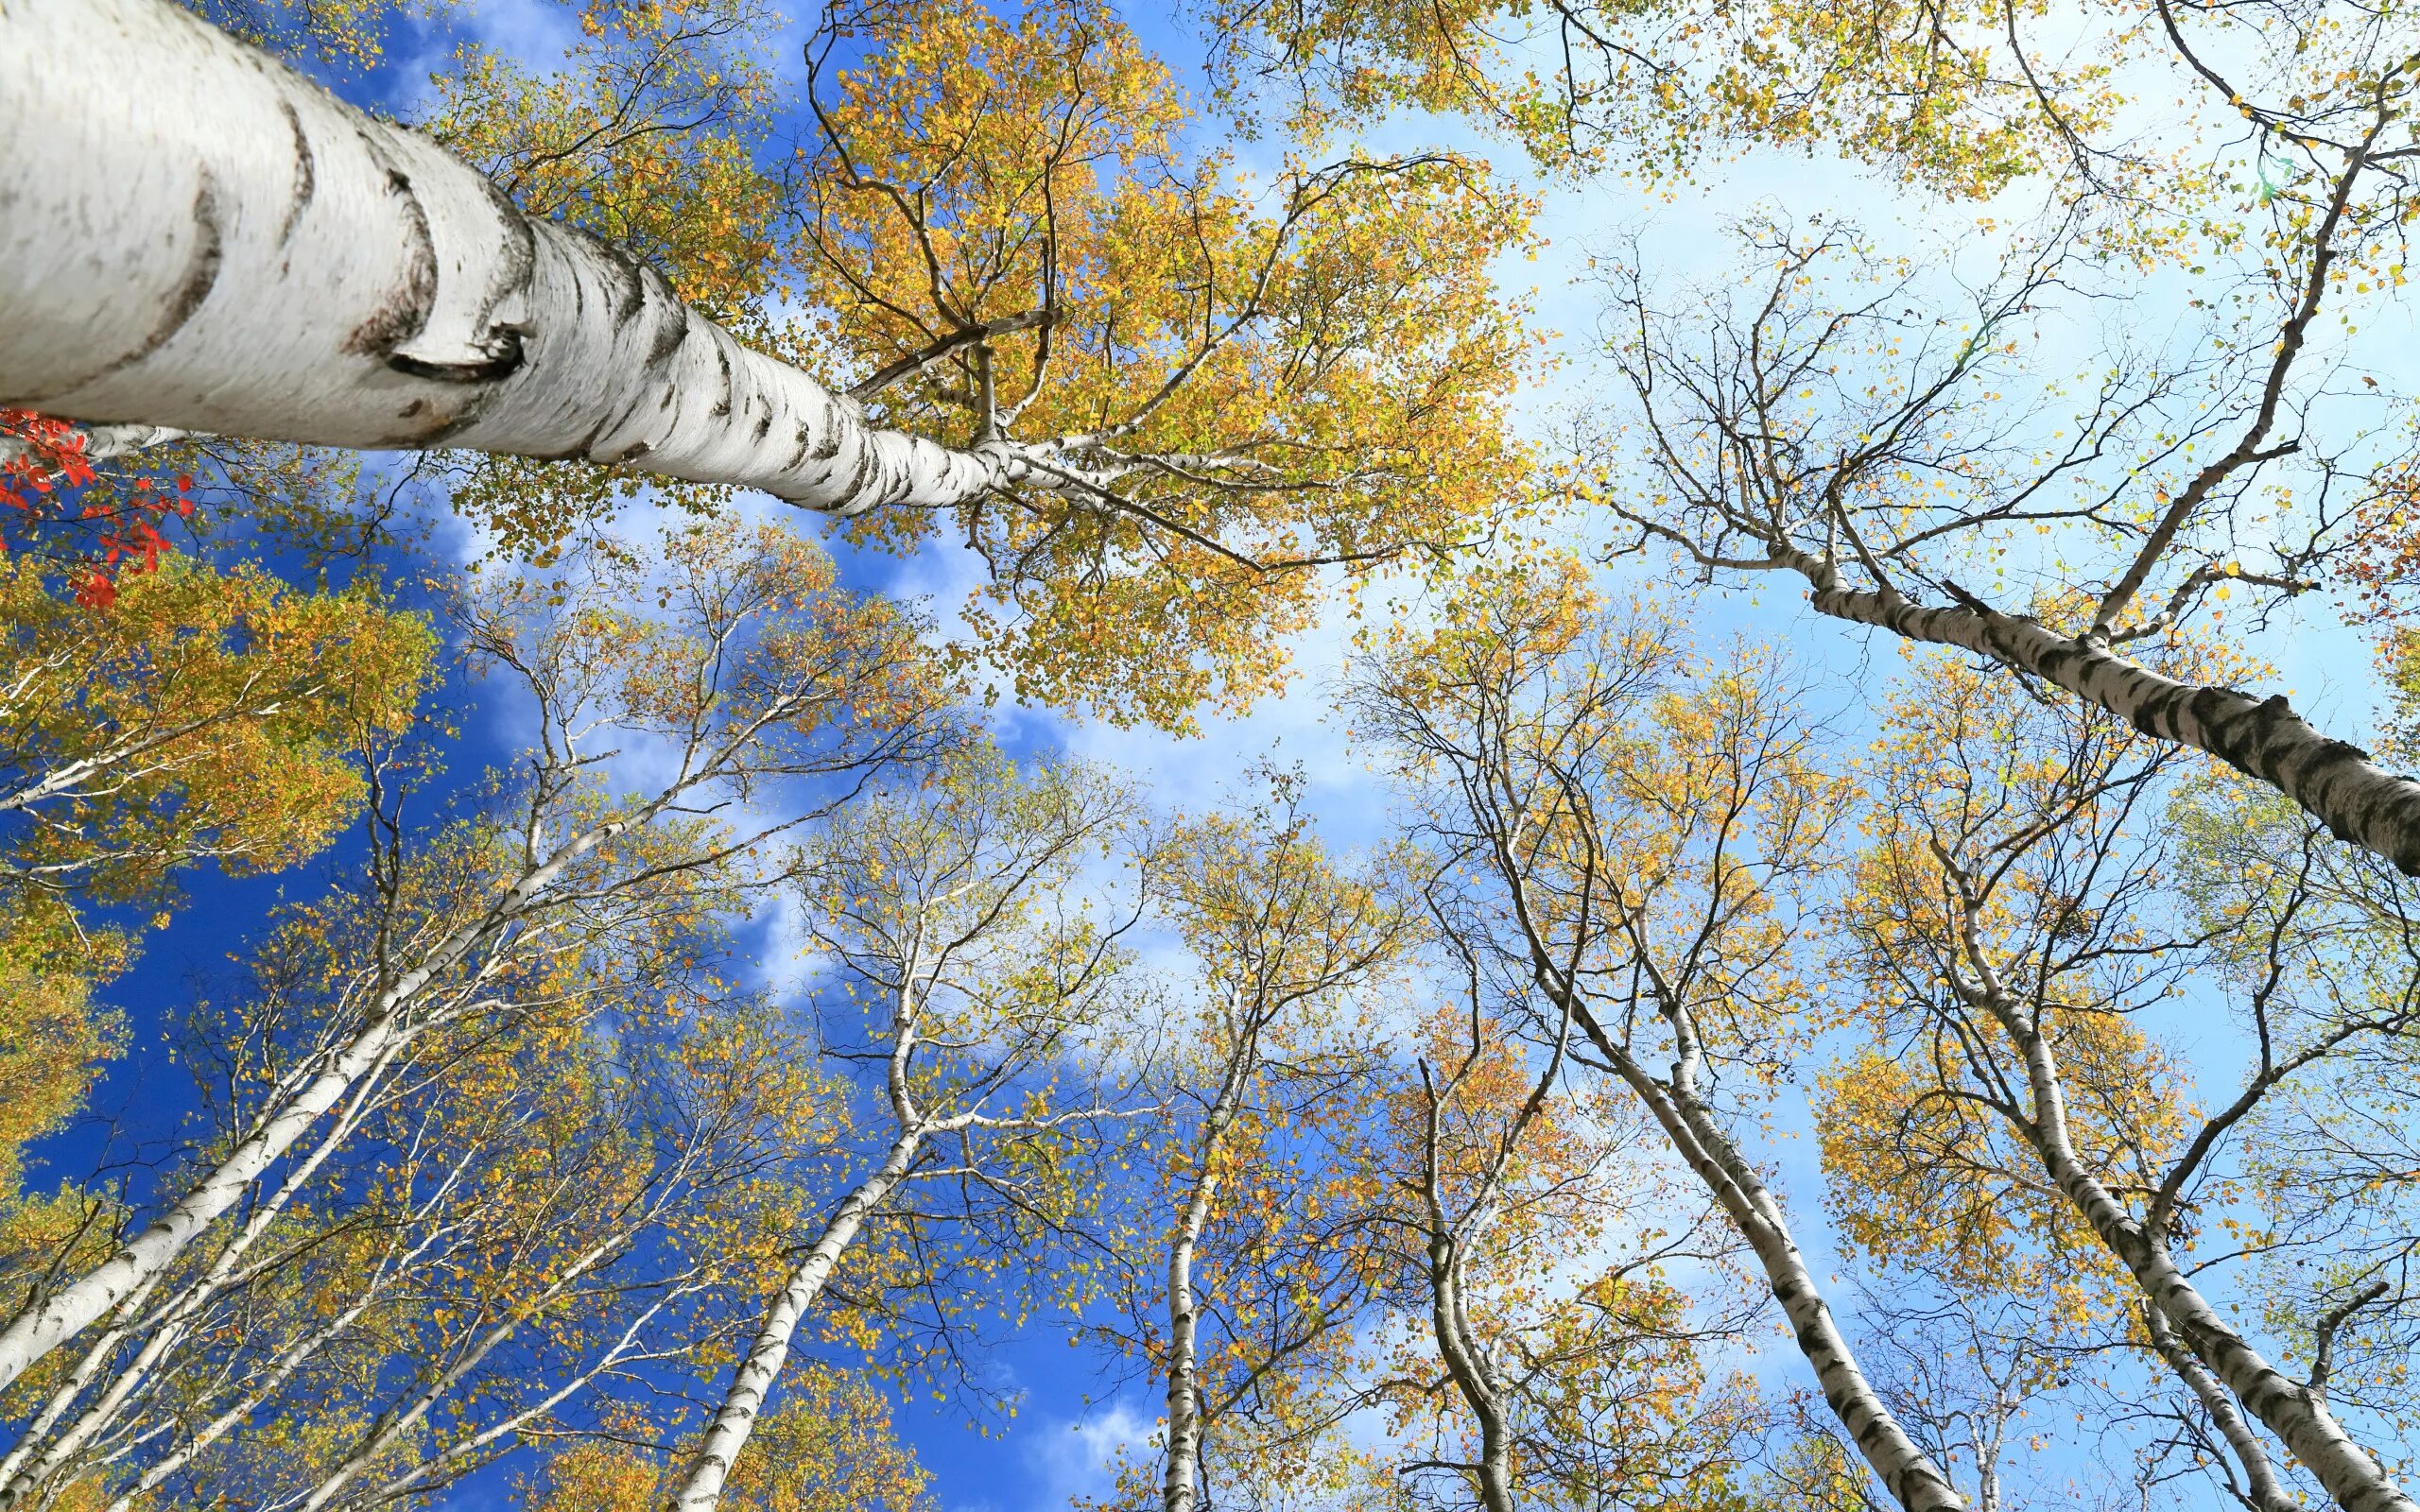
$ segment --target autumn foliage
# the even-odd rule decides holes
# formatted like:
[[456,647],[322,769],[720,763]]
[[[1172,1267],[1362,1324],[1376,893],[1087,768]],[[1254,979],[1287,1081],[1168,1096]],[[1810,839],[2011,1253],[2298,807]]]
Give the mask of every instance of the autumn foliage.
[[[412,126],[528,216],[596,238],[664,318],[642,405],[694,402],[723,461],[793,446],[684,335],[683,308],[781,364],[835,415],[976,482],[815,523],[731,487],[757,472],[434,451],[363,458],[0,406],[0,1512],[345,1511],[508,1502],[539,1512],[923,1512],[1011,1485],[1032,1427],[1133,1426],[1062,1488],[1089,1512],[1825,1512],[2413,1505],[2420,1335],[2420,490],[2401,331],[2420,39],[2392,7],[1876,0],[1202,0],[1173,16],[1098,0],[576,0],[482,12],[467,0],[190,0],[199,19]],[[195,225],[247,237],[314,196],[409,198],[401,167],[353,181],[298,131],[282,204],[207,200]],[[499,351],[579,310],[505,259],[478,311]],[[511,364],[429,380],[389,340],[363,381],[454,383],[471,406],[513,403]],[[403,325],[479,232],[422,215]],[[1567,252],[1580,311],[1522,269]]]

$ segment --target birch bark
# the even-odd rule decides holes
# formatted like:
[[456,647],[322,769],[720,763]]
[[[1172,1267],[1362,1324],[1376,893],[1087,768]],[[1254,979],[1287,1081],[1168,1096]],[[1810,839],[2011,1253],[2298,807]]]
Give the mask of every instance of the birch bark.
[[2154,1304],[2146,1303],[2141,1313],[2154,1349],[2194,1396],[2244,1470],[2245,1484],[2239,1495],[2256,1512],[2294,1512],[2300,1503],[2278,1486],[2267,1449],[2244,1418],[2237,1401],[2212,1375],[2206,1366],[2178,1340]]
[[680,1512],[710,1512],[717,1506],[724,1486],[786,1362],[795,1332],[821,1295],[833,1271],[869,1217],[875,1213],[908,1177],[925,1131],[920,1126],[904,1131],[892,1143],[883,1164],[843,1199],[765,1314],[746,1359],[740,1364],[699,1447],[684,1469],[670,1504]]
[[2025,1130],[2056,1185],[2134,1277],[2149,1301],[2243,1406],[2279,1438],[2346,1512],[2420,1512],[2416,1503],[2335,1418],[2321,1394],[2270,1365],[2218,1312],[2173,1261],[2077,1155],[2070,1139],[2061,1075],[2048,1040],[1996,1000],[1990,1005],[2015,1040],[2024,1057],[2033,1115]]
[[1163,1488],[1163,1512],[1192,1512],[1199,1496],[1201,1449],[1203,1438],[1198,1353],[1200,1306],[1192,1280],[1193,1262],[1220,1181],[1217,1167],[1224,1134],[1236,1113],[1253,1041],[1248,1039],[1229,1065],[1219,1096],[1209,1114],[1197,1147],[1201,1172],[1182,1211],[1170,1244],[1167,1265],[1167,1304],[1169,1326],[1169,1361],[1167,1389],[1167,1442]]
[[1466,1252],[1435,1193],[1433,1180],[1426,1196],[1431,1232],[1427,1254],[1432,1332],[1441,1360],[1479,1427],[1479,1458],[1470,1469],[1485,1512],[1516,1512],[1512,1479],[1510,1428],[1500,1392],[1465,1310],[1462,1296],[1462,1260]]
[[2204,752],[2273,787],[2326,825],[2336,837],[2381,855],[2408,875],[2420,875],[2420,782],[2375,766],[2365,750],[2322,732],[2292,711],[2284,695],[2258,699],[2231,688],[2183,683],[2083,641],[2057,634],[2033,620],[1979,606],[1923,607],[1893,595],[1840,588],[1827,567],[1807,558],[1813,609],[1824,614],[1890,631],[1910,641],[1962,648],[2043,679],[2126,720],[2143,732]]
[[[847,516],[888,504],[950,506],[1023,475],[1024,466],[1004,443],[962,451],[867,424],[857,404],[803,372],[750,349],[682,302],[660,274],[587,235],[524,216],[484,178],[417,133],[378,122],[165,0],[13,0],[0,11],[0,402],[83,421],[121,422],[365,449],[451,448],[625,465],[672,478],[759,489],[793,503]],[[105,67],[61,67],[69,59],[108,60]]]
[[1651,1074],[1583,1009],[1578,1019],[1595,1047],[1647,1107],[1672,1144],[1749,1244],[1790,1325],[1796,1345],[1814,1371],[1827,1404],[1888,1490],[1907,1512],[1964,1512],[1966,1503],[1928,1454],[1908,1435],[1862,1372],[1791,1232],[1786,1215],[1754,1168],[1720,1130],[1708,1111],[1676,1074],[1673,1086]]
[[[381,991],[356,1031],[285,1105],[264,1120],[164,1212],[100,1265],[19,1314],[0,1332],[0,1387],[11,1383],[43,1356],[156,1280],[181,1253],[298,1143],[364,1076],[421,1027],[409,1012],[429,985],[510,928],[575,862],[631,827],[618,820],[589,829],[522,875],[479,917],[449,934]],[[667,794],[649,809],[659,809],[675,795]]]

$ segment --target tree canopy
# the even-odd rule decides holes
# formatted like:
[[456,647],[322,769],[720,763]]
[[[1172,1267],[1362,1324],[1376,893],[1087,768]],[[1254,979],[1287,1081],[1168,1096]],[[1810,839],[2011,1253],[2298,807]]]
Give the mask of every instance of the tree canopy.
[[0,33],[0,1512],[516,1506],[558,1512],[1055,1504],[1117,1512],[2414,1507],[2420,1328],[2420,443],[2404,265],[2420,151],[2420,29],[2397,8],[2347,1],[1198,0],[1176,12],[1063,0],[6,0]]

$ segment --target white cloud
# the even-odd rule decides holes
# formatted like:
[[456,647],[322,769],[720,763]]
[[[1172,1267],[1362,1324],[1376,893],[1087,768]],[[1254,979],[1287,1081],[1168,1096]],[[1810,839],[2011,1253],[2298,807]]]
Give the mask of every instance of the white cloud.
[[[1151,1443],[1157,1432],[1157,1419],[1135,1410],[1122,1400],[1077,1418],[1042,1421],[1027,1442],[1025,1452],[1029,1482],[1027,1505],[1018,1512],[1064,1512],[1073,1497],[1104,1498],[1114,1488],[1119,1458],[1147,1460],[1156,1452]],[[959,1505],[950,1512],[974,1512],[972,1505]]]

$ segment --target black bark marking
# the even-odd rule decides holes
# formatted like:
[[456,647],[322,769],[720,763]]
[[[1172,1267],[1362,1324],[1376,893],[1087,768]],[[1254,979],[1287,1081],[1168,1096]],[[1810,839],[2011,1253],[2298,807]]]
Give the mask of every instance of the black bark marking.
[[496,328],[485,343],[492,354],[479,361],[468,363],[435,363],[400,354],[389,355],[386,365],[394,371],[424,379],[463,386],[495,383],[512,375],[523,367],[526,355],[520,331],[514,327]]
[[159,321],[132,351],[109,362],[85,384],[112,374],[139,363],[159,350],[188,323],[210,294],[221,268],[224,253],[219,207],[214,179],[206,166],[200,168],[192,209],[196,237],[180,284],[169,299]]
[[642,370],[650,374],[657,373],[684,342],[688,328],[688,313],[660,275],[642,266],[639,271],[648,301],[655,306],[659,318],[642,365]]
[[620,285],[621,301],[612,311],[616,331],[639,316],[647,301],[647,287],[641,266],[596,237],[584,232],[573,232]]
[[490,324],[498,306],[515,295],[525,292],[533,279],[536,261],[536,232],[529,222],[500,187],[482,176],[477,181],[486,194],[509,238],[506,249],[478,311],[477,323]]
[[439,274],[433,244],[424,211],[406,175],[389,167],[388,174],[389,189],[400,198],[410,238],[407,265],[399,282],[380,303],[347,337],[339,349],[349,353],[388,359],[398,347],[416,336],[424,327],[435,300]]
[[536,459],[548,461],[602,460],[596,455],[595,447],[604,435],[615,425],[617,420],[608,419],[598,422],[581,440],[565,450],[552,453],[530,453]]
[[316,188],[316,161],[300,114],[289,100],[281,97],[280,107],[292,133],[295,152],[294,187],[276,239],[281,249],[289,241],[304,212],[314,198]]

